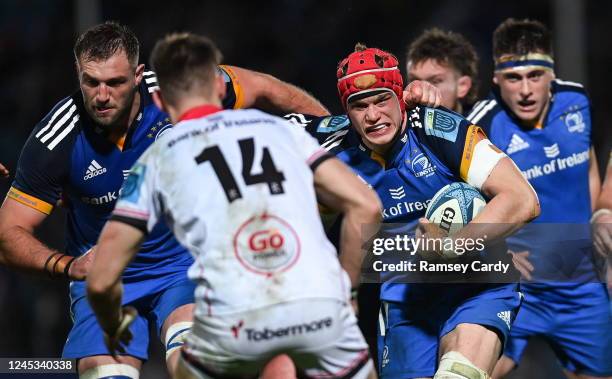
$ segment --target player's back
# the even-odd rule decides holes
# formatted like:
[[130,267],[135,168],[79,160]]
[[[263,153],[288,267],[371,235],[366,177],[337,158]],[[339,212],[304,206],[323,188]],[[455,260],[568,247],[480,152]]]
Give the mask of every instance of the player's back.
[[342,281],[344,277],[333,247],[326,238],[318,213],[310,165],[323,153],[314,139],[298,128],[290,126],[285,120],[254,110],[218,112],[207,116],[183,121],[154,145],[144,162],[156,166],[154,191],[158,197],[157,201],[177,237],[195,256],[196,260],[188,275],[199,283],[195,299],[205,299],[198,306],[198,312],[220,314],[231,313],[302,298],[326,298],[345,299]]

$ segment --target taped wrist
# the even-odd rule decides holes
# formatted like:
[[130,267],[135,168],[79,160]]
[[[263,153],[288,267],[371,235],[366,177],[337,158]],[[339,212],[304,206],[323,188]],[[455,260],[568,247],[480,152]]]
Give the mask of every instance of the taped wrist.
[[442,355],[440,362],[439,367],[434,376],[433,379],[490,379],[489,375],[483,370],[476,366],[464,356],[460,352],[452,351]]

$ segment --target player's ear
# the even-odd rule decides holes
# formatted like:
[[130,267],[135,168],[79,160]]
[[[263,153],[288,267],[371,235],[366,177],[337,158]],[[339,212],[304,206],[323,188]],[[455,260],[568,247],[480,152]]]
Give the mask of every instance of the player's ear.
[[222,75],[218,74],[215,77],[215,92],[218,96],[219,100],[221,100],[221,101],[225,98],[226,92],[226,84],[224,79]]
[[499,85],[499,81],[496,74],[495,76],[494,74],[493,78],[493,82],[495,85]]
[[161,110],[165,112],[167,112],[167,111],[164,104],[163,97],[160,91],[158,90],[159,91],[154,91],[152,94],[152,98],[155,105]]
[[135,80],[136,86],[139,86],[143,78],[144,70],[144,64],[138,64],[135,71]]
[[465,75],[460,77],[459,77],[457,81],[457,98],[462,99],[468,94],[472,86],[472,80],[470,76]]

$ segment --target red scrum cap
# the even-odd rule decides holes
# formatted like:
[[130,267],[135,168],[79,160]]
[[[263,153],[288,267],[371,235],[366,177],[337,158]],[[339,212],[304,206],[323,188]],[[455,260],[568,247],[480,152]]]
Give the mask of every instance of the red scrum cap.
[[376,48],[367,48],[363,45],[357,44],[353,53],[339,63],[337,69],[337,86],[342,105],[346,111],[348,102],[352,96],[369,92],[386,89],[392,92],[396,95],[402,111],[405,109],[405,104],[402,99],[403,91],[403,79],[399,70],[397,58],[392,54]]

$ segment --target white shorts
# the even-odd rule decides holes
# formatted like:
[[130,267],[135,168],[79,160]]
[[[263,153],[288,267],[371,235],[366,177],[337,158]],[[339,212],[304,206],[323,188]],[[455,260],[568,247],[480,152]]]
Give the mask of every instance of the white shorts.
[[350,305],[331,299],[306,299],[297,301],[282,303],[251,311],[243,312],[234,315],[214,316],[196,320],[181,355],[180,365],[192,374],[192,378],[255,378],[270,359],[280,354],[286,354],[291,357],[301,377],[314,378],[366,378],[373,369],[373,364],[369,356],[368,347],[357,324],[357,320]]

